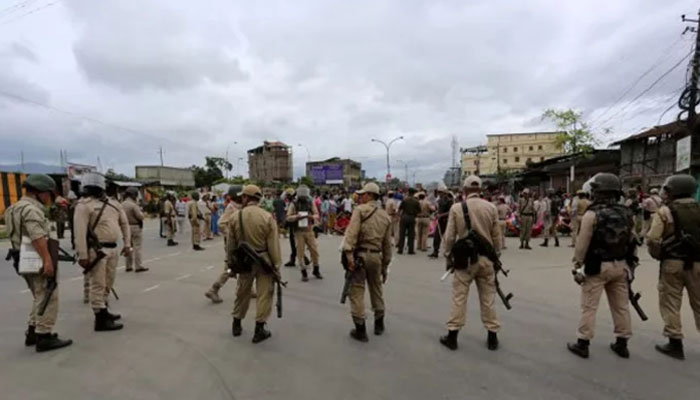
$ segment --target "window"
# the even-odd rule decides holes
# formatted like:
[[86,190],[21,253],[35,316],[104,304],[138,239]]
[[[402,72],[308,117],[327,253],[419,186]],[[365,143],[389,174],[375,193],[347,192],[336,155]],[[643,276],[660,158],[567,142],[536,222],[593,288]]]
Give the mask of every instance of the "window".
[[507,164],[508,163],[508,159],[503,158],[505,159],[503,159],[503,164]]
[[515,163],[520,162],[520,157],[515,157],[515,162],[517,162]]
[[507,153],[507,147],[504,147],[503,150],[504,153]]
[[473,164],[474,162],[474,165],[479,165],[479,161],[478,160],[474,160]]
[[529,146],[529,151],[533,151],[534,147],[533,146]]
[[517,146],[516,148],[515,146],[513,149],[514,152],[517,152],[518,150]]
[[538,150],[542,150],[543,148],[543,146],[542,145],[538,145]]

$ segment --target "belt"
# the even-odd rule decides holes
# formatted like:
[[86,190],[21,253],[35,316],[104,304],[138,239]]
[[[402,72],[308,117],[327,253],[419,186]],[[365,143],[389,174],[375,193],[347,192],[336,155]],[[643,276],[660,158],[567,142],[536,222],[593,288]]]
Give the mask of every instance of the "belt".
[[368,249],[364,248],[358,248],[357,251],[360,252],[364,252],[378,254],[382,252],[381,250]]
[[113,242],[100,242],[100,246],[102,247],[109,248],[115,248],[117,247],[117,243]]

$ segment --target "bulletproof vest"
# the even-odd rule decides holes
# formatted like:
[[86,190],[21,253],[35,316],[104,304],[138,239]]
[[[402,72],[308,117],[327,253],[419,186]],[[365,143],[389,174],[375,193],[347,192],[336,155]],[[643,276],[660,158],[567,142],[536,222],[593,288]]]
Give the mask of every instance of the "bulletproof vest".
[[312,209],[312,201],[310,200],[305,200],[297,199],[295,206],[297,213],[300,212],[307,212],[311,213]]
[[562,206],[562,202],[560,197],[556,196],[555,196],[550,199],[551,203],[550,212],[550,214],[554,216],[558,216]]
[[662,259],[680,259],[690,261],[700,261],[700,205],[696,202],[681,203],[673,202],[668,205],[672,215],[674,224],[674,233],[672,237],[662,243]]
[[605,261],[622,260],[626,259],[629,254],[632,240],[633,213],[629,208],[618,204],[598,204],[594,203],[587,209],[596,213],[596,222],[592,237],[586,256],[586,263],[584,271],[588,275],[595,275],[600,273],[600,263]]

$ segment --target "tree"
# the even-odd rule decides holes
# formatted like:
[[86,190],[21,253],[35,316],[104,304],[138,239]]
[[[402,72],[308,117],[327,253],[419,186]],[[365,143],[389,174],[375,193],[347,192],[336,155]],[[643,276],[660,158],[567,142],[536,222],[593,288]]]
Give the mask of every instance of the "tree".
[[298,182],[299,184],[303,184],[310,188],[313,188],[314,186],[313,182],[311,178],[307,176],[303,176],[299,178]]
[[556,138],[556,144],[558,148],[563,149],[565,154],[572,154],[580,152],[588,153],[592,151],[597,141],[591,132],[587,123],[583,121],[581,112],[570,109],[565,110],[547,109],[542,116],[543,120],[549,120],[555,123],[558,129],[562,131]]
[[210,186],[224,177],[222,170],[232,171],[232,164],[225,159],[220,157],[205,157],[205,167],[202,167],[194,165],[190,168],[194,171],[195,185],[197,187]]
[[105,177],[113,181],[132,181],[133,179],[123,174],[117,173],[111,168],[110,168],[105,172]]

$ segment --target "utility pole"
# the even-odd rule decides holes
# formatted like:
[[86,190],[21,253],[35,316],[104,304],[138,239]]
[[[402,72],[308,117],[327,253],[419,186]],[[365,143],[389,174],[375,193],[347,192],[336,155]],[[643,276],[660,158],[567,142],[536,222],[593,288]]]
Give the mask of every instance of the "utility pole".
[[683,33],[690,31],[696,33],[696,42],[693,60],[692,63],[692,70],[689,94],[689,99],[688,120],[687,118],[688,128],[695,133],[695,123],[697,119],[697,114],[695,109],[698,98],[697,90],[700,70],[700,10],[698,14],[698,19],[688,19],[683,14],[682,19],[683,22],[693,22],[697,24],[697,27],[693,28],[689,27]]
[[159,149],[160,163],[161,167],[165,166],[164,165],[163,156],[163,149],[161,145],[159,148]]
[[23,151],[20,152],[21,164],[21,171],[24,172],[25,168],[24,159],[24,155]]

